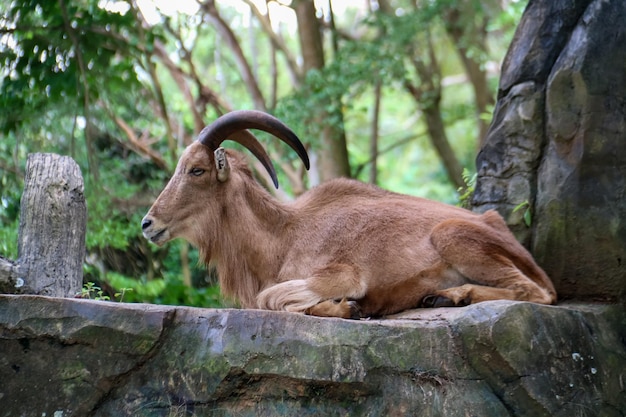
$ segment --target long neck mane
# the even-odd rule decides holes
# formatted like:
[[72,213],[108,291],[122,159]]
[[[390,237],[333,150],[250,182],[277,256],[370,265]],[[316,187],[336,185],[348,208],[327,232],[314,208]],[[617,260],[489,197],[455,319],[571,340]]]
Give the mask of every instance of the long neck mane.
[[259,185],[254,181],[243,181],[236,187],[232,187],[231,195],[227,198],[228,204],[224,207],[220,217],[221,230],[216,231],[211,253],[203,255],[211,257],[204,262],[212,261],[216,262],[221,289],[226,296],[236,298],[244,308],[256,308],[256,295],[269,283],[277,277],[284,255],[284,247],[288,242],[289,230],[293,220],[292,210],[286,205],[274,199]]

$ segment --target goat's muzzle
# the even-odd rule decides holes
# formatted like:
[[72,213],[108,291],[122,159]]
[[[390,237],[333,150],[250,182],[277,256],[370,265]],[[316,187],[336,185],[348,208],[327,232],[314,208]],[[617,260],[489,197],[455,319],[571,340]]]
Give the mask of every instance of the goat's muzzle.
[[141,225],[143,234],[145,238],[149,240],[153,243],[160,246],[169,240],[169,234],[168,230],[164,227],[159,227],[158,222],[154,219],[147,215],[142,220]]

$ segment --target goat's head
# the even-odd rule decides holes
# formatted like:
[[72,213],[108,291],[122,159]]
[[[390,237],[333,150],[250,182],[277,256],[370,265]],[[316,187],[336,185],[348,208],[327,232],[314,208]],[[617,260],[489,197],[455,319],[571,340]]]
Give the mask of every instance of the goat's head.
[[178,236],[198,246],[201,236],[207,229],[221,214],[229,186],[235,187],[240,179],[249,175],[243,162],[233,153],[228,153],[219,145],[225,140],[229,139],[239,143],[252,152],[263,163],[277,188],[278,183],[273,165],[263,147],[247,129],[259,129],[272,134],[286,143],[296,151],[308,170],[309,166],[308,156],[304,147],[294,132],[278,119],[263,112],[243,110],[231,112],[219,118],[201,131],[197,140],[184,151],[177,165],[175,173],[143,219],[141,224],[144,236],[155,244],[160,245]]

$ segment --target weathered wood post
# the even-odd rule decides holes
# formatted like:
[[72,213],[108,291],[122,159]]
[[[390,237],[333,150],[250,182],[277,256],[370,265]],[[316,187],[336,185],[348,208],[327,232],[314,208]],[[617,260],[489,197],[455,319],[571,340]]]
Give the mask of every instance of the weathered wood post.
[[86,210],[83,179],[79,167],[71,158],[57,155],[36,153],[30,154],[27,161],[24,191],[21,200],[18,251],[18,261],[14,263],[3,258],[0,276],[4,274],[4,279],[19,288],[19,292],[33,294],[61,297],[74,296],[82,287],[82,270],[85,254]]

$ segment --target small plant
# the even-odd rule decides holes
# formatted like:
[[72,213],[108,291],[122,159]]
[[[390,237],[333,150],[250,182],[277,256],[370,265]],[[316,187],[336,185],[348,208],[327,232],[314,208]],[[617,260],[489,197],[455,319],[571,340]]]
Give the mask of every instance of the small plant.
[[126,292],[127,292],[133,291],[133,288],[121,288],[120,291],[115,293],[114,296],[117,299],[119,297],[118,301],[123,303],[123,299]]
[[[76,298],[80,298],[91,299],[99,301],[111,301],[111,298],[107,295],[105,295],[102,289],[93,282],[86,282],[80,292],[76,294]],[[127,292],[133,291],[133,288],[121,288],[120,291],[114,294],[114,298],[119,302],[123,302],[124,296]]]
[[457,191],[459,194],[459,206],[466,208],[470,208],[471,201],[470,201],[475,189],[477,178],[477,173],[471,173],[467,168],[463,168],[462,178],[465,185],[459,188]]
[[101,301],[109,301],[110,297],[104,294],[103,290],[93,282],[86,282],[80,292],[81,293],[77,293],[78,298],[84,298],[96,300]]
[[513,214],[519,211],[524,210],[523,214],[523,218],[524,222],[527,227],[530,227],[532,223],[532,216],[530,204],[528,200],[526,200],[516,206],[513,210]]

